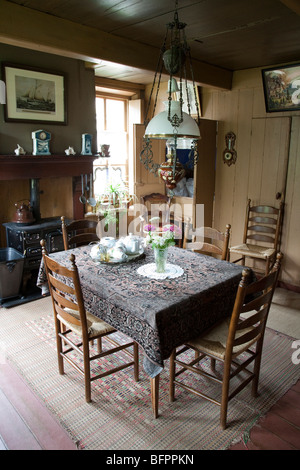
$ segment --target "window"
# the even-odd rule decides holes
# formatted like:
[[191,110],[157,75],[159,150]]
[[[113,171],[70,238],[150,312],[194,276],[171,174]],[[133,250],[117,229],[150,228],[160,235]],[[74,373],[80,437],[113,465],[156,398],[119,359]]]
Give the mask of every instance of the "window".
[[96,197],[99,198],[105,193],[105,189],[110,185],[123,185],[128,182],[128,100],[125,98],[113,97],[97,94],[96,99],[97,137],[97,151],[101,152],[101,145],[109,145],[109,157],[101,157],[94,161],[94,192]]

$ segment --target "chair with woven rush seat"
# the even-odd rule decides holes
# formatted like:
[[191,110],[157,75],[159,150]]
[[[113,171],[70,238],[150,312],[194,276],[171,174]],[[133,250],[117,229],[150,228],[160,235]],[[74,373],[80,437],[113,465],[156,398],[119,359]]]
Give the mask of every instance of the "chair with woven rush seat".
[[[250,269],[244,269],[237,293],[231,317],[230,317],[201,335],[195,338],[179,349],[172,352],[170,359],[170,402],[174,401],[175,386],[179,386],[195,394],[220,406],[220,421],[222,428],[226,428],[228,402],[248,384],[252,381],[252,395],[257,396],[258,385],[262,351],[265,329],[269,311],[277,281],[281,264],[282,254],[279,253],[275,264],[271,272],[259,280],[247,285],[250,273]],[[207,382],[199,380],[196,385],[188,383],[185,379],[178,380],[178,376],[187,370],[221,385],[221,399],[217,400],[211,393],[207,394],[198,389]],[[207,357],[212,359],[210,372],[206,363],[201,368],[201,361]],[[189,350],[195,351],[196,355],[192,359],[186,355]],[[216,368],[216,361],[222,363],[223,368]],[[234,388],[230,390],[230,385],[235,378]],[[248,366],[252,363],[253,368],[249,371]],[[176,364],[182,368],[176,371]],[[182,359],[178,357],[185,354]]]
[[99,222],[94,220],[87,219],[83,219],[75,220],[66,225],[64,216],[61,217],[62,225],[62,229],[64,248],[66,250],[77,247],[77,246],[86,245],[94,241],[99,241],[99,237],[96,232],[97,228]]
[[[198,252],[205,254],[214,255],[219,255],[222,260],[227,260],[229,253],[228,249],[229,245],[231,226],[230,224],[226,225],[226,229],[225,233],[213,228],[209,227],[198,227],[191,231],[191,226],[190,221],[186,226],[183,243],[183,248]],[[197,236],[203,240],[199,241],[195,241]],[[187,241],[191,238],[191,242]]]
[[[75,261],[75,256],[70,254],[71,268],[64,267],[47,255],[44,240],[41,241],[43,259],[48,281],[53,307],[56,335],[59,372],[64,375],[64,359],[84,376],[85,386],[85,398],[87,402],[91,402],[91,382],[126,368],[133,366],[135,381],[139,380],[138,347],[137,342],[131,341],[121,345],[109,336],[118,331],[99,318],[86,311],[77,267]],[[123,350],[130,356],[130,360],[107,370],[103,369],[100,373],[92,375],[91,370],[91,362]],[[112,344],[111,348],[104,351],[98,349],[98,354],[91,355],[90,342],[94,340],[98,340],[104,337]],[[81,357],[81,362],[76,360],[76,356]],[[133,347],[133,353],[128,349]]]
[[250,258],[263,261],[265,264],[264,274],[267,274],[274,263],[276,258],[276,254],[280,248],[280,237],[283,218],[283,212],[284,204],[282,201],[278,209],[272,206],[263,205],[251,206],[251,199],[249,199],[247,204],[243,240],[242,244],[230,248],[230,254],[238,255],[242,257],[233,262],[241,261],[244,266],[246,258]]

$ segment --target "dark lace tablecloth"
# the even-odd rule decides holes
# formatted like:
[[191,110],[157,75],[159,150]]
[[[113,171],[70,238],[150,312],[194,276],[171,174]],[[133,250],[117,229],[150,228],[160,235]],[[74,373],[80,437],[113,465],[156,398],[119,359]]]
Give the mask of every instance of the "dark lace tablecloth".
[[[241,278],[242,266],[174,247],[169,248],[168,262],[182,267],[184,271],[183,275],[174,279],[156,280],[139,275],[136,270],[144,263],[150,263],[154,261],[152,249],[148,247],[145,252],[145,257],[137,261],[121,264],[108,265],[93,261],[90,255],[91,246],[87,246],[50,255],[61,264],[68,266],[70,254],[74,252],[80,276],[83,294],[87,310],[138,342],[143,349],[148,359],[144,363],[145,370],[152,377],[161,371],[164,360],[168,358],[174,348],[189,340],[231,313],[238,285]],[[46,281],[41,268],[38,282],[40,286]]]

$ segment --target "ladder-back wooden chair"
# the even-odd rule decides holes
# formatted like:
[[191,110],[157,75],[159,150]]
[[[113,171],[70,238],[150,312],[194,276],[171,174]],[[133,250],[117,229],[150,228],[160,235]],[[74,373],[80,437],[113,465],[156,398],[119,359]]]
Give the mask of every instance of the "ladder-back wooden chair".
[[[220,407],[220,423],[224,430],[226,426],[228,402],[248,384],[252,381],[252,395],[257,396],[262,351],[265,329],[268,315],[279,273],[282,255],[278,253],[276,262],[272,271],[260,280],[247,285],[248,278],[251,271],[244,268],[237,293],[231,317],[227,319],[200,336],[190,341],[184,346],[172,352],[170,360],[170,402],[174,401],[175,385],[180,387],[214,403]],[[206,379],[211,380],[216,384],[221,385],[221,399],[219,400],[205,389]],[[189,371],[198,375],[197,386],[188,384],[184,378],[178,381],[178,376],[185,371]],[[207,357],[211,359],[211,369],[208,373],[209,368],[201,367],[201,362]],[[191,356],[182,356],[189,350],[196,352]],[[216,361],[223,363],[220,368],[216,366]],[[229,388],[233,381],[233,389]],[[176,371],[176,365],[181,368]],[[204,381],[200,380],[203,375]],[[252,367],[248,368],[251,363]]]
[[267,274],[275,261],[276,255],[280,249],[280,238],[283,219],[283,213],[284,203],[280,202],[280,207],[276,208],[272,206],[264,205],[251,206],[251,199],[249,199],[247,204],[243,239],[243,243],[239,245],[230,248],[230,255],[236,255],[241,256],[233,262],[241,262],[244,266],[246,263],[246,258],[252,258],[252,260],[260,260],[265,263],[264,274]]
[[[70,255],[70,268],[64,267],[47,255],[44,240],[41,240],[44,267],[46,271],[53,307],[56,337],[59,373],[64,375],[64,360],[66,361],[84,376],[86,402],[91,402],[91,382],[133,365],[135,381],[139,381],[138,346],[136,342],[131,341],[124,344],[120,344],[109,336],[117,331],[114,328],[99,318],[86,311],[74,254]],[[91,362],[97,360],[99,365],[100,359],[118,352],[123,351],[129,355],[129,361],[108,370],[103,368],[98,374],[91,374]],[[99,345],[104,336],[113,347],[102,351],[102,344],[98,349],[98,353],[94,354],[90,347],[90,342],[97,340]],[[129,349],[133,347],[133,353]]]
[[[193,230],[190,222],[186,224],[183,242],[183,248],[201,253],[215,256],[215,254],[219,256],[221,260],[227,260],[229,255],[229,245],[231,229],[231,224],[226,225],[226,229],[224,233],[214,228],[208,227],[198,227]],[[195,240],[200,237],[200,242],[199,240]]]
[[[152,194],[141,196],[140,201],[141,205],[144,206],[144,210],[141,214],[140,218],[142,223],[141,224],[141,236],[144,236],[143,229],[146,224],[150,224],[154,226],[158,229],[162,227],[163,225],[170,224],[170,208],[171,198],[166,195],[158,193],[152,193]],[[154,218],[156,220],[150,220]]]
[[161,231],[163,226],[171,225],[175,225],[178,227],[179,231],[175,237],[177,246],[181,247],[182,246],[185,218],[174,213],[171,209],[171,203],[173,197],[158,193],[154,193],[142,196],[140,199],[142,207],[146,210],[140,215],[141,225],[141,236],[145,236],[144,226],[149,224],[155,227],[156,231]]
[[87,218],[85,219],[74,220],[68,224],[66,224],[64,215],[61,218],[62,225],[62,229],[64,248],[66,250],[80,246],[89,244],[91,242],[95,241],[99,241],[99,237],[97,234],[97,229],[99,221],[91,220]]

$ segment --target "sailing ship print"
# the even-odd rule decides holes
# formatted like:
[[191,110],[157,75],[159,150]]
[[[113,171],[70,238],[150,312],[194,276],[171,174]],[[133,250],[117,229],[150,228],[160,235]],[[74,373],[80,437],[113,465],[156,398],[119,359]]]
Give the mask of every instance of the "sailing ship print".
[[18,112],[24,112],[28,111],[32,112],[49,113],[54,114],[56,110],[55,101],[55,81],[37,79],[19,76],[15,76],[16,84],[16,107]]

